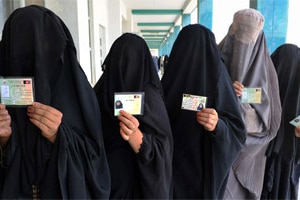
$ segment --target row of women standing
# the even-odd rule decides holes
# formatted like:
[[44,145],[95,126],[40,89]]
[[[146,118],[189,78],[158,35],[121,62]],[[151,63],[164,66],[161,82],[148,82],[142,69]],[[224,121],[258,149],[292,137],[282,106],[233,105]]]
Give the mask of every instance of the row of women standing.
[[[264,154],[270,141],[275,137],[280,124],[281,109],[276,72],[267,52],[262,28],[263,20],[258,12],[251,9],[243,10],[237,13],[229,32],[220,46],[216,44],[213,33],[208,29],[198,24],[186,26],[182,29],[175,42],[169,58],[168,67],[161,82],[154,67],[150,52],[144,40],[139,36],[128,33],[122,35],[113,44],[105,60],[103,67],[104,72],[94,88],[90,86],[76,58],[76,52],[72,38],[65,24],[50,10],[35,5],[18,9],[10,16],[5,25],[0,46],[0,76],[34,76],[36,101],[32,106],[20,108],[6,107],[0,103],[0,135],[1,141],[0,192],[1,198],[91,199],[138,199],[149,198],[154,199],[191,198],[195,199],[248,198],[259,198],[261,191],[265,159]],[[114,115],[114,92],[144,92],[143,115],[134,115],[122,110],[118,116]],[[241,104],[238,96],[243,85],[250,87],[262,87],[262,103],[258,105]],[[181,109],[183,94],[199,95],[207,98],[205,108],[200,111],[193,111]],[[276,149],[280,149],[281,142],[275,142]],[[278,152],[269,148],[270,156]],[[293,115],[299,114],[298,106],[294,111]],[[246,29],[248,20],[250,29]],[[240,52],[239,56],[232,52]],[[297,94],[299,103],[299,87]]]

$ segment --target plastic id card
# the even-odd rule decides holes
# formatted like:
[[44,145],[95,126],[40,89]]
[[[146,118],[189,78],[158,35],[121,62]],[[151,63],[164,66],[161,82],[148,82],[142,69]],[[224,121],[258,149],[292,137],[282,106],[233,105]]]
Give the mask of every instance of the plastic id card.
[[115,116],[119,115],[120,110],[124,110],[129,113],[133,115],[143,115],[144,107],[144,92],[116,92],[114,95],[114,114]]
[[33,78],[31,77],[0,77],[0,91],[1,103],[6,105],[7,106],[28,106],[33,104],[34,100],[34,87]]
[[256,104],[260,104],[261,102],[262,89],[260,88],[244,88],[242,92],[241,101],[243,103]]
[[183,94],[182,101],[182,103],[181,108],[187,110],[196,111],[200,111],[206,107],[206,105],[207,97],[203,96],[200,96],[188,94]]
[[300,115],[291,121],[289,123],[296,127],[299,127],[300,125]]

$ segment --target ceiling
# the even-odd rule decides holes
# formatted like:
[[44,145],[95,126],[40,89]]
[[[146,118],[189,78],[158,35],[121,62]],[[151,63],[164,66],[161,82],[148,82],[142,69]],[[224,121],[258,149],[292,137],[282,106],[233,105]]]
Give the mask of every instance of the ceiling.
[[184,12],[191,12],[188,10],[194,9],[197,4],[197,0],[123,0],[124,5],[129,9],[132,15],[132,20],[134,23],[134,32],[142,36],[145,40],[150,48],[158,49],[161,44],[168,36],[172,29],[181,17]]

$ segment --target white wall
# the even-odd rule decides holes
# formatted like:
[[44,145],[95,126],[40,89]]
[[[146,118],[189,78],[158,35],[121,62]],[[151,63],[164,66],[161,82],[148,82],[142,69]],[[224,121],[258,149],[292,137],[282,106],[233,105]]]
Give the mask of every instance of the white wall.
[[108,29],[107,41],[108,47],[107,45],[107,50],[109,50],[113,42],[121,35],[122,31],[122,24],[121,5],[121,1],[119,0],[107,0],[108,10],[108,20],[107,31]]
[[120,7],[121,11],[122,21],[122,33],[129,32],[133,32],[133,24],[132,20],[133,16],[131,13],[131,10],[128,9],[125,4],[121,1]]
[[[88,4],[88,0],[77,0],[77,10],[78,29],[79,49],[79,59],[81,66],[86,74],[89,81],[91,82],[91,70],[90,47],[90,40],[91,40],[90,36],[89,21]],[[68,1],[64,1],[62,2],[66,2]]]
[[213,3],[213,12],[212,21],[213,19],[212,27],[212,31],[214,32],[216,39],[217,43],[221,42],[221,40],[225,37],[232,22],[234,13],[239,10],[242,9],[249,8],[250,6],[249,0],[214,0]]

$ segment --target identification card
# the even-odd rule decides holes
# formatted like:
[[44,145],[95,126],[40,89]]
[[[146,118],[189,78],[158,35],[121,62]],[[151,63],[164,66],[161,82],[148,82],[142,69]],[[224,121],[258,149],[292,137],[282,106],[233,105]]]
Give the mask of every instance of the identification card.
[[34,89],[33,78],[29,77],[23,78],[25,77],[10,77],[8,78],[0,77],[1,103],[6,105],[9,106],[25,106],[32,105],[34,101]]
[[181,108],[187,110],[196,111],[200,111],[206,107],[206,103],[207,97],[203,96],[200,96],[188,94],[183,94],[182,103],[182,104]]
[[114,94],[114,103],[115,101],[114,110],[114,114],[115,116],[119,115],[120,110],[124,110],[127,112],[128,112],[133,115],[143,115],[144,105],[144,92],[138,92],[134,93],[128,92],[119,92]]
[[256,104],[260,104],[261,103],[261,99],[262,89],[260,88],[244,88],[242,93],[241,100],[242,103]]
[[288,122],[296,127],[299,127],[300,125],[300,115],[294,119],[292,121]]

